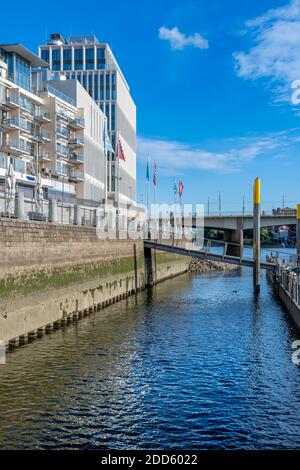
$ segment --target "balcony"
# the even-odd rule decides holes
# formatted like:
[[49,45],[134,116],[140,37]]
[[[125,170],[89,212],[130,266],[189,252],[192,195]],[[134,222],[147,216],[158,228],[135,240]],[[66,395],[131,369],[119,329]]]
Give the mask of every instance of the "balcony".
[[62,109],[58,108],[57,107],[56,112],[58,117],[62,118],[67,121],[68,121],[69,117],[69,113],[66,111]]
[[85,177],[84,176],[84,172],[79,170],[71,170],[69,177],[71,179],[77,181],[84,181]]
[[56,128],[56,130],[57,134],[63,137],[64,138],[68,139],[69,135],[68,131],[67,129],[63,127],[58,125]]
[[38,137],[43,141],[51,141],[51,135],[49,131],[42,130],[39,135]]
[[34,114],[34,119],[41,124],[50,122],[51,121],[51,117],[49,112],[44,109],[40,108],[37,108]]
[[84,129],[85,126],[85,122],[83,118],[79,117],[69,117],[68,123],[71,128],[77,130]]
[[57,146],[56,152],[57,156],[61,157],[65,159],[69,159],[69,153],[67,148],[61,146]]
[[42,149],[41,148],[39,155],[40,162],[41,161],[51,161],[51,157],[49,151]]
[[31,144],[18,139],[12,139],[7,142],[2,144],[2,147],[5,152],[8,152],[14,155],[20,155],[24,154],[28,155],[33,156],[33,149]]
[[2,121],[1,126],[3,128],[9,130],[19,130],[24,131],[28,133],[32,133],[32,127],[30,123],[26,120],[21,118],[13,117],[12,117]]
[[15,109],[20,107],[20,96],[15,93],[12,93],[12,91],[8,97],[7,96],[6,102],[1,105],[4,106],[8,108],[9,109]]
[[83,147],[84,145],[84,139],[80,137],[76,136],[72,138],[71,138],[69,142],[69,144],[70,148]]
[[70,155],[70,162],[79,164],[83,164],[85,160],[83,154],[79,154],[75,152],[71,152]]

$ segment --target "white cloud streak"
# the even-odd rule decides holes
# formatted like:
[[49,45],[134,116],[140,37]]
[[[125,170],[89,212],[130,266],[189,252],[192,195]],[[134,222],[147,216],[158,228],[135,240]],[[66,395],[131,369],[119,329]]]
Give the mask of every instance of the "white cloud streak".
[[251,20],[246,23],[246,33],[250,34],[254,45],[247,52],[243,51],[235,52],[233,55],[236,62],[236,71],[238,76],[248,79],[255,80],[263,78],[268,79],[273,88],[278,100],[287,100],[291,94],[291,83],[296,79],[300,79],[300,0],[293,0],[285,6],[267,11],[264,15]]
[[211,151],[189,144],[176,141],[158,139],[138,138],[138,157],[142,162],[148,154],[155,159],[162,170],[167,174],[174,171],[174,169],[182,171],[195,170],[204,170],[216,172],[237,172],[246,164],[257,158],[267,156],[272,156],[278,150],[282,151],[300,142],[299,129],[293,129],[290,131],[284,131],[260,137],[246,137],[235,139],[233,146],[231,140],[222,145],[228,149],[224,151]]
[[159,38],[163,40],[169,41],[172,50],[183,50],[185,47],[190,46],[201,49],[207,49],[209,46],[208,40],[202,37],[202,35],[198,33],[194,33],[193,35],[188,36],[183,33],[176,27],[169,29],[164,26],[159,28]]

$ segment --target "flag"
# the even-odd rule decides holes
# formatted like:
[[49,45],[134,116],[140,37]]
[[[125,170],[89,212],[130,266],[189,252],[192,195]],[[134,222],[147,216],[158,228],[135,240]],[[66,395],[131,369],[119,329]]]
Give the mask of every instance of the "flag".
[[126,161],[125,155],[124,152],[120,139],[118,137],[116,147],[116,159],[119,158],[121,160]]
[[180,199],[182,196],[184,187],[182,181],[180,179],[179,185],[178,192]]
[[149,159],[148,158],[147,163],[146,178],[149,182],[150,179],[149,164]]
[[154,171],[153,182],[156,187],[157,184],[157,171],[156,162],[154,162]]
[[107,119],[105,119],[104,130],[104,148],[106,152],[110,152],[114,153],[114,151],[108,134],[107,127]]
[[120,159],[124,161],[126,161],[125,154],[123,150],[123,149],[120,139],[119,139],[120,155]]

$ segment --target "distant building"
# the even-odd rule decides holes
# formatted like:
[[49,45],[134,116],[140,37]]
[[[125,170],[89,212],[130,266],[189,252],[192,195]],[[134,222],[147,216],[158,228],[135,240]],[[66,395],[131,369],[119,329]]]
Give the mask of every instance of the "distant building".
[[296,209],[292,208],[286,207],[285,208],[281,208],[273,209],[272,211],[273,215],[295,215],[296,217]]
[[[126,161],[120,161],[120,201],[124,203],[136,200],[136,108],[130,93],[130,89],[108,44],[100,43],[95,36],[71,36],[66,40],[59,34],[51,34],[48,44],[39,46],[39,56],[48,64],[55,77],[63,76],[69,79],[78,80],[107,116],[108,122],[108,130],[114,149],[118,136],[124,151]],[[113,153],[108,153],[107,174],[108,194],[115,197],[118,189],[117,182],[117,172],[115,158]]]
[[47,63],[19,44],[2,44],[0,48],[0,184],[4,182],[8,167],[12,162],[18,186],[27,196],[32,197],[37,174],[41,172],[44,194],[71,199],[77,197],[101,202],[106,194],[106,164],[103,145],[103,137],[105,116],[83,87],[75,79],[64,83],[51,80]]

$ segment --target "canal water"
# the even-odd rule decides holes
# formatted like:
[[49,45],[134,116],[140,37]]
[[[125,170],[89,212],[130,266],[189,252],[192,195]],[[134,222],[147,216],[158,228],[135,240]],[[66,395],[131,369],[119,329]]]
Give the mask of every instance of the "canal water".
[[262,274],[262,291],[260,297],[255,297],[252,291],[252,270],[244,268],[233,271],[203,275],[185,275],[160,284],[152,291],[123,301],[67,327],[10,353],[7,358],[7,365],[0,367],[0,449],[7,449],[235,449],[291,449],[300,447],[300,368],[292,364],[292,342],[299,338],[286,313],[274,297],[271,288]]

